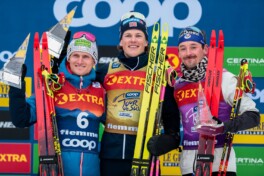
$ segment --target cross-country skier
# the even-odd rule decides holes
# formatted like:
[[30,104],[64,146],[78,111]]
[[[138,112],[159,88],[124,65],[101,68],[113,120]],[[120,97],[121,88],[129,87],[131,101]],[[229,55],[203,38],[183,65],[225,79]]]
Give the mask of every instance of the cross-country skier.
[[[206,70],[208,61],[207,55],[208,49],[205,38],[205,34],[199,29],[195,27],[187,27],[181,31],[178,40],[178,52],[182,62],[181,67],[182,77],[179,78],[174,85],[174,96],[180,111],[182,117],[183,135],[182,146],[183,144],[183,150],[180,157],[180,167],[182,175],[187,176],[192,176],[195,171],[196,165],[196,160],[199,138],[199,134],[195,128],[195,124],[197,120],[197,95],[199,82],[205,83]],[[222,97],[220,101],[218,117],[214,119],[218,122],[216,126],[202,126],[198,129],[200,133],[213,136],[216,136],[216,141],[214,154],[213,171],[213,175],[217,175],[223,150],[224,141],[226,132],[235,132],[255,127],[259,124],[260,120],[259,112],[253,100],[252,100],[244,93],[240,104],[239,115],[232,120],[229,120],[237,81],[236,76],[224,69],[223,72],[221,90]],[[227,176],[236,176],[236,158],[234,150],[232,148],[227,171]],[[157,145],[151,138],[150,141],[153,146]]]
[[[55,109],[61,148],[64,173],[65,176],[81,175],[90,176],[100,176],[99,161],[99,150],[98,146],[99,142],[99,124],[105,111],[104,102],[105,91],[102,87],[100,83],[94,81],[96,76],[95,70],[93,67],[97,64],[98,58],[98,53],[95,36],[88,32],[81,31],[74,34],[72,40],[69,44],[67,50],[67,56],[60,65],[59,71],[64,73],[66,80],[62,87],[54,92],[55,98]],[[25,99],[25,82],[22,78],[22,89],[11,87],[9,93],[9,106],[13,124],[17,127],[26,128],[37,122],[36,111],[36,106],[39,106],[35,100],[35,96]],[[26,72],[26,67],[24,67],[23,76],[24,79]]]
[[[148,38],[147,27],[144,15],[138,12],[128,12],[122,16],[120,24],[119,48],[120,52],[116,60],[102,66],[97,71],[97,77],[103,85],[107,93],[107,98],[105,132],[104,132],[101,145],[101,176],[126,176],[130,175],[138,125],[140,110],[144,105],[141,104],[148,59]],[[178,109],[175,110],[176,104],[172,96],[166,98],[166,102],[164,104],[163,117],[166,118],[171,119],[170,123],[164,124],[166,127],[165,136],[172,140],[168,141],[179,141],[179,116]],[[168,88],[168,92],[173,92],[174,89]],[[179,146],[171,146],[176,148]]]

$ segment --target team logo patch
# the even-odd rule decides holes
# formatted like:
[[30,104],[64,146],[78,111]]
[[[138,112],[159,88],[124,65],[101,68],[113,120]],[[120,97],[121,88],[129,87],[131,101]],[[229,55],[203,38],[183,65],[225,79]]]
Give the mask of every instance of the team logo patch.
[[113,70],[115,68],[119,68],[121,64],[119,63],[113,63],[112,66]]
[[101,88],[101,86],[99,82],[93,82],[92,85],[92,87],[97,88]]

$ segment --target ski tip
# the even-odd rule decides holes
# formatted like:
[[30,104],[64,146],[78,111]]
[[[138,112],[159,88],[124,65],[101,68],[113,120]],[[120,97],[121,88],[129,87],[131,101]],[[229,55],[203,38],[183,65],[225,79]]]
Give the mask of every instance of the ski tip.
[[211,31],[210,45],[211,47],[215,47],[216,43],[216,31],[214,30]]
[[169,29],[169,24],[168,23],[164,23],[163,25],[162,23],[162,32],[164,32],[168,33]]
[[35,32],[34,37],[34,48],[38,48],[39,46],[39,33],[37,32]]
[[211,38],[217,39],[216,38],[216,31],[213,29],[211,32]]
[[156,31],[154,32],[159,32],[159,30],[160,26],[158,22],[156,22],[153,27],[153,32]]
[[219,30],[219,40],[224,40],[224,35],[223,30]]
[[43,49],[47,49],[48,48],[47,44],[48,45],[47,37],[47,33],[45,32],[43,32],[41,41],[42,45],[42,46]]

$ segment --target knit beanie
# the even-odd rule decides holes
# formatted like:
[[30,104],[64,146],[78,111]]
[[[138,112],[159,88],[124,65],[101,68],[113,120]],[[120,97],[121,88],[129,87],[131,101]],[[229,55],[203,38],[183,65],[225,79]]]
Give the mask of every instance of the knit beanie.
[[141,30],[144,34],[147,40],[148,40],[147,26],[146,24],[145,17],[142,13],[132,11],[125,14],[121,17],[120,26],[120,30],[119,28],[120,34],[120,40],[121,40],[123,33],[127,30],[132,29],[136,29]]
[[196,27],[192,26],[193,27],[188,27],[182,30],[179,35],[178,42],[178,47],[180,43],[187,41],[194,41],[199,43],[203,45],[206,44],[204,35],[201,30]]
[[94,35],[88,32],[86,32],[80,31],[82,32],[78,32],[73,35],[73,39],[72,40],[68,46],[67,51],[67,60],[68,60],[71,54],[76,51],[83,52],[90,54],[93,58],[96,65],[98,61],[98,51],[96,43],[96,39]]

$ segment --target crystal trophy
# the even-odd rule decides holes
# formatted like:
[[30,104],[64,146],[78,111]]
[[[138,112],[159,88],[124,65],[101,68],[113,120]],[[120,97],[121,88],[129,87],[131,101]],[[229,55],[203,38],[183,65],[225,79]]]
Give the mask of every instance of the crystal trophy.
[[198,97],[198,113],[195,126],[196,129],[200,128],[202,126],[212,126],[216,125],[217,122],[211,118],[213,117],[212,115],[206,99],[205,95],[203,91],[203,89],[200,83],[199,82]]
[[49,50],[49,54],[55,57],[55,58],[59,58],[63,48],[64,44],[64,40],[66,36],[68,30],[70,26],[70,24],[75,13],[77,7],[74,7],[62,20],[54,26],[48,31],[47,32],[48,44]]
[[22,89],[21,88],[21,81],[22,69],[22,65],[24,64],[26,56],[28,46],[30,35],[29,33],[28,35],[14,56],[8,59],[8,60],[0,71],[0,81],[8,85]]

